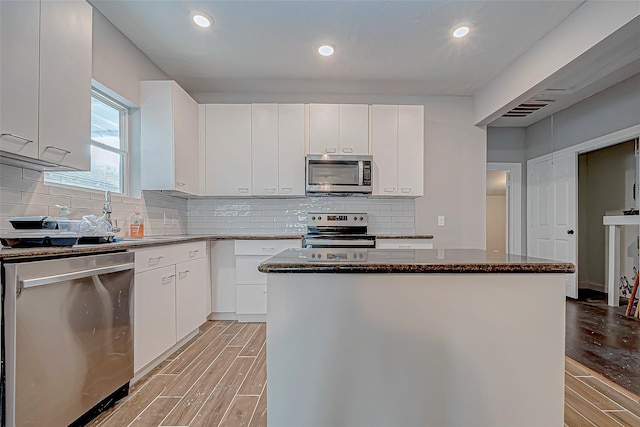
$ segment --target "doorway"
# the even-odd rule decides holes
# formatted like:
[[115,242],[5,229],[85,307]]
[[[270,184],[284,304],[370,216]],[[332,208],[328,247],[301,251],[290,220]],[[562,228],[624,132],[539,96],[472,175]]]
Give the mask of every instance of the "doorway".
[[487,163],[487,201],[486,219],[487,235],[486,247],[488,251],[495,250],[500,252],[521,255],[522,217],[522,201],[521,197],[522,167],[521,163]]

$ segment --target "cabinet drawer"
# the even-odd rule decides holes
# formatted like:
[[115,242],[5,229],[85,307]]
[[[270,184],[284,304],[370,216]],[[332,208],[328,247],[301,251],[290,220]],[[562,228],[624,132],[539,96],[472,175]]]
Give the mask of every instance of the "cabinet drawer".
[[249,284],[267,284],[267,274],[258,271],[257,266],[263,261],[269,258],[271,256],[236,256],[236,282],[238,285]]
[[267,314],[267,285],[237,285],[237,314]]
[[376,248],[379,249],[433,249],[433,244],[431,239],[376,239]]
[[173,258],[174,263],[179,263],[201,258],[204,258],[206,255],[206,244],[205,240],[200,242],[193,242],[181,244],[173,245],[169,247]]
[[160,247],[141,249],[137,249],[134,251],[135,255],[135,272],[138,273],[167,266],[170,265],[175,264],[175,260],[171,257],[170,251],[167,250],[168,246],[162,246]]
[[289,248],[301,248],[301,239],[289,239],[287,240],[235,240],[235,255],[263,255],[273,256],[280,252]]

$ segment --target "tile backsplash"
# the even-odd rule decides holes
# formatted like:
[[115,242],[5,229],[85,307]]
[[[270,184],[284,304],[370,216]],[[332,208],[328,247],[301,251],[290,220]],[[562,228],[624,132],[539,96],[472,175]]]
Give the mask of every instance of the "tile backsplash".
[[[216,234],[230,235],[285,234],[303,235],[306,231],[307,212],[363,212],[369,215],[369,233],[381,235],[398,234],[409,235],[415,233],[415,205],[413,199],[374,199],[363,197],[332,197],[240,199],[200,198],[184,199],[162,192],[144,191],[141,198],[112,195],[112,217],[122,229],[118,236],[126,237],[131,216],[137,208],[145,219],[145,235]],[[85,215],[102,215],[104,192],[44,184],[43,172],[0,164],[0,231],[13,230],[8,220],[12,216],[41,215],[57,216],[59,210],[56,205],[70,206],[72,219],[79,219]]]
[[232,235],[255,234],[306,234],[307,212],[359,212],[368,213],[369,221],[368,233],[381,235],[398,234],[410,235],[415,233],[415,204],[413,199],[373,199],[362,197],[311,197],[307,198],[275,199],[235,199],[201,198],[188,200],[188,234],[221,234]]
[[[101,216],[105,195],[104,191],[88,190],[45,184],[43,172],[0,164],[0,230],[4,231],[13,229],[8,219],[14,216],[56,216],[60,210],[55,205],[65,205],[70,207],[72,219],[80,219],[85,215]],[[145,235],[178,235],[187,233],[187,200],[175,197],[164,193],[144,191],[141,199],[112,194],[112,218],[122,230],[117,236],[127,236],[130,218],[137,208],[145,219]]]

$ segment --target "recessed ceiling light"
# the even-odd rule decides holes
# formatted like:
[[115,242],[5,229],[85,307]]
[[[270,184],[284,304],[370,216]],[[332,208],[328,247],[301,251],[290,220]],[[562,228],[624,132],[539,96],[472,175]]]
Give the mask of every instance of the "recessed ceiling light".
[[202,13],[198,13],[193,15],[193,22],[198,26],[202,28],[208,28],[212,25],[212,21],[209,17]]
[[454,29],[452,33],[453,37],[457,38],[461,38],[466,36],[470,33],[470,28],[467,26],[462,25],[464,26],[459,26]]
[[323,56],[330,56],[334,53],[335,49],[333,45],[327,44],[322,44],[318,49],[318,53]]

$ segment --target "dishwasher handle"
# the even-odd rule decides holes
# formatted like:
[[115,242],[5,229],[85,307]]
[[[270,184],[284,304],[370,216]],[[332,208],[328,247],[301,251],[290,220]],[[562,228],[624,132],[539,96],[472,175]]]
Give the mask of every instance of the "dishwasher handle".
[[127,263],[125,264],[121,264],[72,272],[62,274],[23,280],[19,280],[19,289],[21,289],[58,283],[63,281],[79,279],[95,275],[111,273],[134,269],[134,263]]

